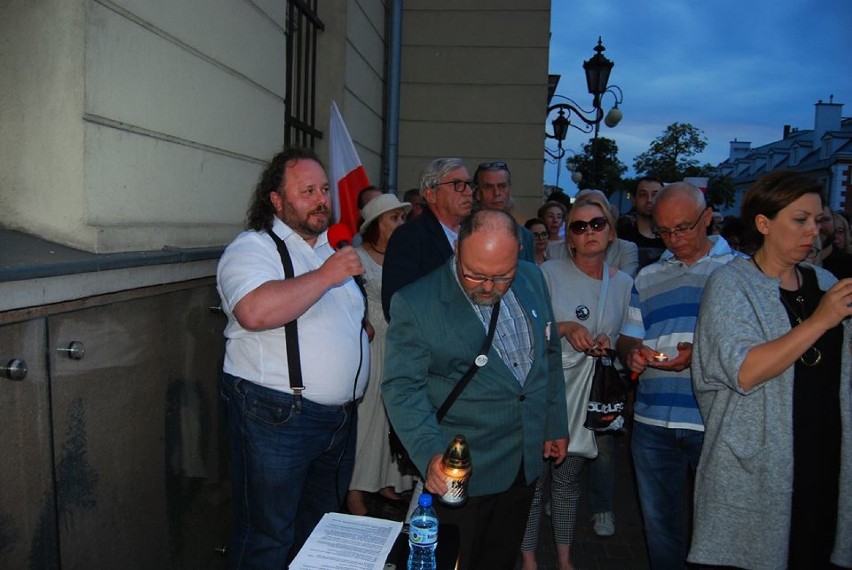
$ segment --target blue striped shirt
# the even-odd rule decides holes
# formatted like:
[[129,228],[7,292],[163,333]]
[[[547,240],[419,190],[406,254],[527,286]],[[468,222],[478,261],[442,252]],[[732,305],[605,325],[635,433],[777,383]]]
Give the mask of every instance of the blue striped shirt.
[[[657,262],[642,268],[635,280],[627,317],[619,334],[641,339],[645,345],[672,358],[677,355],[677,344],[681,342],[692,343],[702,294],[707,280],[713,271],[730,261],[736,255],[724,239],[718,236],[708,236],[713,244],[708,254],[689,266],[676,259],[670,251],[666,251]],[[690,368],[680,372],[666,371],[648,367],[640,377],[634,408],[635,421],[663,427],[688,429],[703,431],[703,422],[692,389]]]

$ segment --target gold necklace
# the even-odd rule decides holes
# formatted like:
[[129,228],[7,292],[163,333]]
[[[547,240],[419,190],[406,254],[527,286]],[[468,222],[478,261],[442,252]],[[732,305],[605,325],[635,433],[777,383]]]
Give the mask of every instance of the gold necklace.
[[[779,288],[779,298],[789,314],[795,321],[797,325],[801,324],[808,316],[804,298],[801,293],[802,284],[798,264],[794,268],[794,272],[796,279],[796,293],[795,301],[800,311],[797,311],[786,299],[780,287]],[[816,366],[821,362],[822,356],[821,352],[816,346],[812,345],[799,357],[799,361],[804,365],[810,367]],[[756,260],[754,256],[751,259],[755,266],[765,275],[766,275]]]

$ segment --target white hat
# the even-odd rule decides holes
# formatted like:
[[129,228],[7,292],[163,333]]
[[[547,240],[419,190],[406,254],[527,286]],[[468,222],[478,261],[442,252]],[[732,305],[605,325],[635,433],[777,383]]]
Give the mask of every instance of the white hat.
[[370,224],[384,213],[390,211],[398,209],[404,209],[407,214],[413,206],[407,202],[400,202],[395,195],[384,193],[368,202],[361,210],[361,215],[364,220],[360,227],[359,233],[364,233]]

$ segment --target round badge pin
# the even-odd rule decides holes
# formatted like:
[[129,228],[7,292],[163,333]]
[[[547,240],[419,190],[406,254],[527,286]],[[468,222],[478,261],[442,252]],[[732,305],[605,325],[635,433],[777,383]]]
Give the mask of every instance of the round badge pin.
[[481,354],[477,356],[475,360],[475,364],[479,367],[481,367],[485,366],[488,362],[488,357],[485,355]]

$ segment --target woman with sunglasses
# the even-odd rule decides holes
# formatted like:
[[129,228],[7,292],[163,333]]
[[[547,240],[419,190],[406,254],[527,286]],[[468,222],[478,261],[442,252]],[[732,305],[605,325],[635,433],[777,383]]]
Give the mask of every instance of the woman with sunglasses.
[[746,193],[741,207],[749,238],[758,246],[752,258],[736,258],[712,274],[705,287],[698,318],[693,355],[693,387],[705,424],[705,436],[696,478],[693,538],[689,561],[701,564],[755,568],[807,568],[852,567],[852,381],[850,357],[852,334],[852,279],[837,280],[825,270],[802,263],[819,233],[817,219],[822,211],[821,183],[797,172],[786,170],[762,175]]
[[534,249],[533,254],[536,265],[542,265],[547,259],[548,239],[549,235],[545,223],[541,220],[537,218],[531,218],[523,225],[533,234],[534,240]]
[[[567,396],[569,383],[583,381],[592,374],[595,356],[603,349],[612,348],[627,313],[633,280],[627,274],[606,263],[607,250],[616,238],[615,221],[606,201],[590,194],[577,200],[568,214],[566,237],[568,258],[548,260],[541,267],[550,291],[554,313],[558,321],[556,329],[562,340],[562,361]],[[582,426],[588,402],[588,393],[583,401],[566,398],[569,418],[580,418],[570,428],[569,457],[558,467],[545,462],[545,469],[551,469],[551,506],[559,570],[574,570],[570,555],[580,494],[580,476],[587,456],[595,456],[594,434]],[[523,570],[536,569],[535,551],[538,539],[542,492],[539,478],[522,547]],[[572,452],[571,445],[580,441],[583,430],[592,453],[585,450]]]

